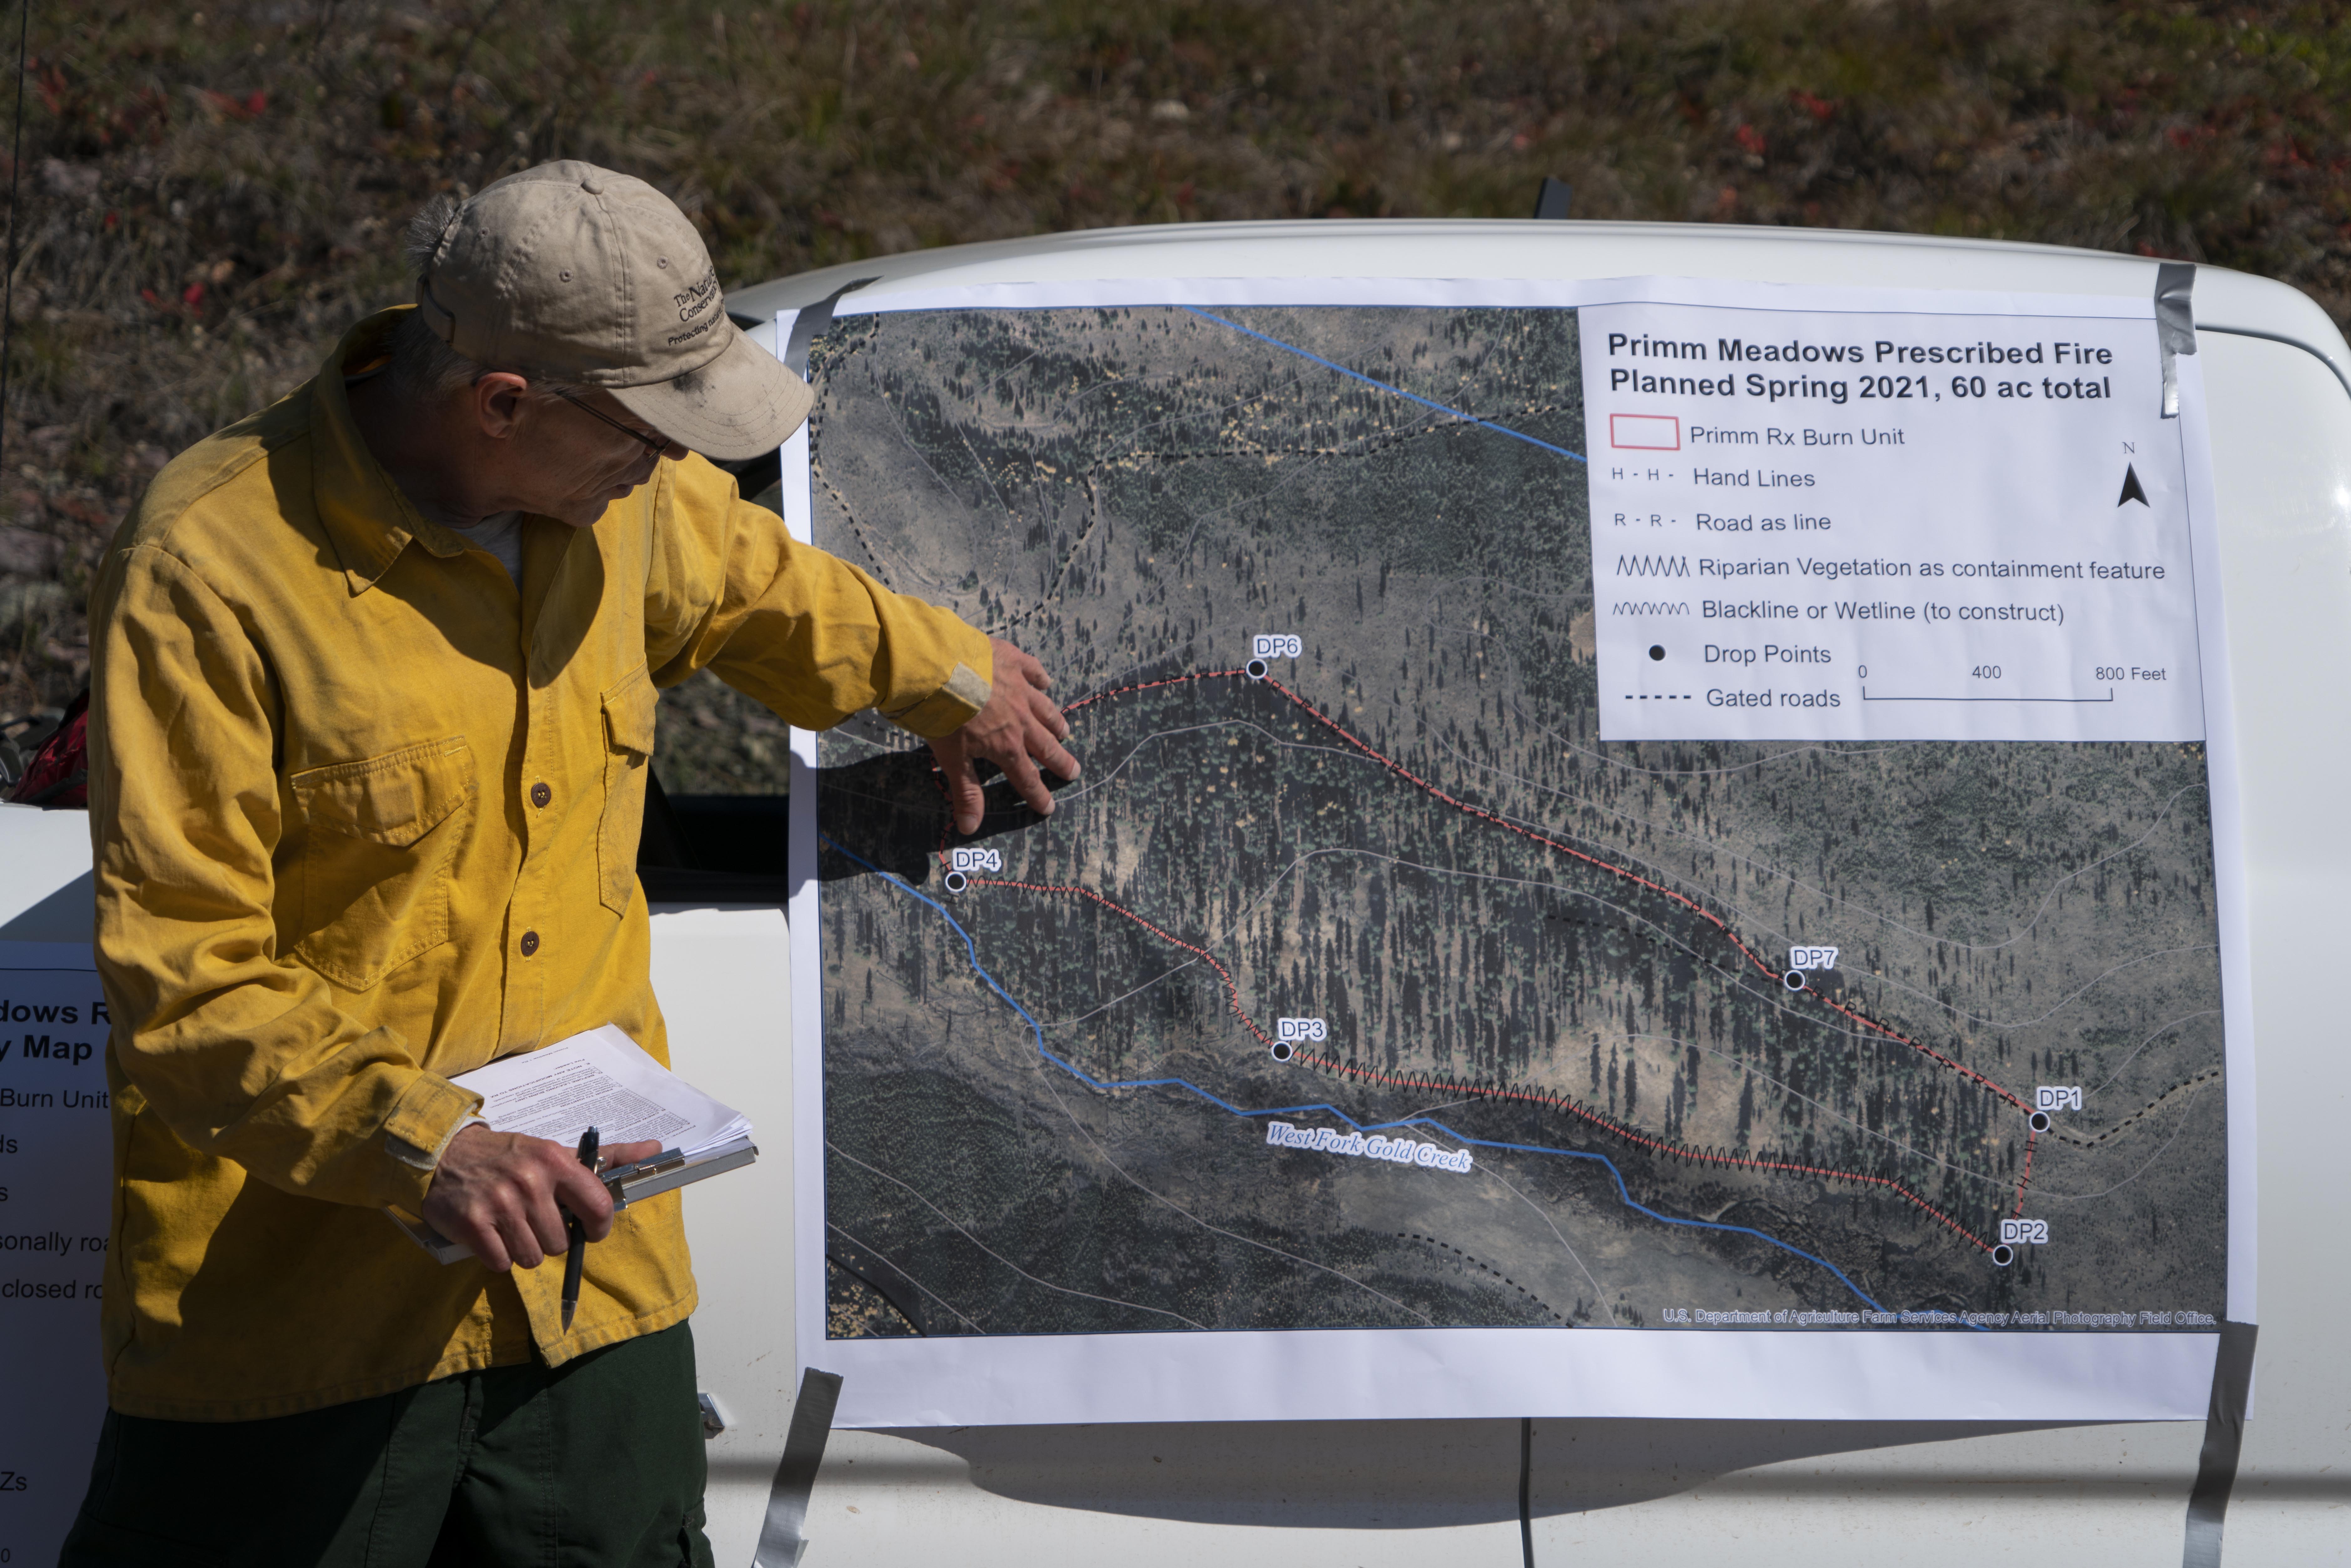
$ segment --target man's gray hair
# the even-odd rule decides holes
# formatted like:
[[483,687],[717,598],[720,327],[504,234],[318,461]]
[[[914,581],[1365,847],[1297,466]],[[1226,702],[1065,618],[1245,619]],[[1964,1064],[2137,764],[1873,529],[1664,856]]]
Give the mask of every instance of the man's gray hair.
[[[556,395],[578,394],[590,389],[538,373],[523,365],[484,365],[455,350],[434,331],[419,310],[405,314],[392,335],[389,374],[404,397],[418,402],[434,401],[475,383],[484,375],[498,370],[525,376],[538,392]],[[412,277],[420,280],[430,271],[444,235],[456,215],[459,203],[446,193],[434,195],[411,220],[404,236],[403,256]]]

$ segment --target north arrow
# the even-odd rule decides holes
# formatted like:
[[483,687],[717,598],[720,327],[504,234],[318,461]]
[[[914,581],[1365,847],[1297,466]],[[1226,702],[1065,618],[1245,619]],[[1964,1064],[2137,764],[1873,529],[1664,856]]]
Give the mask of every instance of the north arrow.
[[2126,464],[2126,471],[2120,496],[2116,504],[2117,507],[2135,500],[2144,506],[2149,505],[2147,497],[2135,472],[2135,465]]

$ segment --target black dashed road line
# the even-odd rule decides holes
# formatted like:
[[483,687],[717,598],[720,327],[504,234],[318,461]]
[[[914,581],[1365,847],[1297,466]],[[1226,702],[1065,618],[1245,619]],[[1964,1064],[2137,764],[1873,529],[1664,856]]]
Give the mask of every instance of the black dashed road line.
[[2120,1134],[2183,1093],[2190,1092],[2222,1076],[2222,1068],[2212,1068],[2182,1081],[2158,1095],[2139,1110],[2095,1136],[2088,1136],[2053,1126],[2050,1135],[2069,1146],[2085,1149],[2093,1148]]
[[1476,1270],[1513,1290],[1541,1312],[1562,1326],[1573,1326],[1565,1316],[1553,1310],[1548,1303],[1496,1270],[1458,1249],[1436,1238],[1416,1233],[1400,1231],[1395,1234],[1401,1239],[1423,1243],[1444,1254],[1448,1254],[1467,1270]]

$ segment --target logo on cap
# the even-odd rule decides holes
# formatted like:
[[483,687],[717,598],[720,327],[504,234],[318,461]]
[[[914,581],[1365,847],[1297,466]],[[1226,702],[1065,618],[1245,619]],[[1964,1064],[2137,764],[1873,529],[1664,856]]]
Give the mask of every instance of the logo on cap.
[[687,322],[704,310],[716,296],[718,287],[714,269],[686,291],[674,296],[674,301],[679,308],[679,320]]

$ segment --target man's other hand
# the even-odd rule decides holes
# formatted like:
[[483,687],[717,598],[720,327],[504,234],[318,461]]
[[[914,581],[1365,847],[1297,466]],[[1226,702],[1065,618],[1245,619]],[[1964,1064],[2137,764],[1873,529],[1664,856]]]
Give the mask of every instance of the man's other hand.
[[[501,1273],[515,1266],[533,1270],[549,1257],[561,1257],[568,1249],[564,1212],[579,1217],[590,1241],[602,1241],[611,1230],[612,1206],[609,1192],[569,1147],[551,1141],[496,1131],[478,1122],[461,1130],[444,1148],[423,1207],[422,1218],[444,1236],[467,1245],[485,1266]],[[663,1146],[657,1140],[606,1145],[601,1151],[604,1165],[615,1166],[653,1157]]]
[[984,798],[974,763],[984,758],[999,768],[1022,800],[1040,816],[1053,810],[1052,797],[1040,771],[1040,768],[1067,781],[1078,778],[1081,765],[1059,743],[1070,734],[1070,725],[1047,694],[1051,681],[1038,660],[1001,639],[991,638],[994,679],[988,703],[959,730],[929,743],[943,773],[956,831],[967,835],[977,830],[983,815]]

